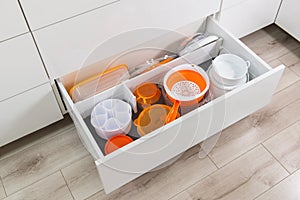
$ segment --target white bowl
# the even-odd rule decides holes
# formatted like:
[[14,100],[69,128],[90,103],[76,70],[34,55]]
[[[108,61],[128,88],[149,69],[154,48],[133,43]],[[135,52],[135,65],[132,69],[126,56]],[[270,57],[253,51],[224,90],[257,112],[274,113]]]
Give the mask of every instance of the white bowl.
[[117,99],[107,99],[97,104],[93,109],[91,115],[91,123],[93,127],[94,127],[97,134],[102,138],[107,140],[108,139],[116,135],[121,134],[126,134],[130,131],[132,123],[131,116],[132,118],[132,113],[131,106],[127,103],[121,100]]
[[238,56],[233,54],[224,54],[217,56],[212,62],[212,72],[211,70],[212,75],[216,81],[224,85],[228,86],[232,86],[239,85],[243,83],[244,83],[247,78],[248,70],[250,66],[250,62],[244,60]]
[[231,86],[225,85],[221,83],[220,83],[214,78],[213,74],[212,65],[207,71],[208,77],[209,75],[210,83],[210,87],[209,89],[212,94],[213,94],[214,98],[216,98],[223,95],[224,94],[236,88],[241,86],[247,82],[248,80],[248,73],[244,80],[242,81],[236,85]]

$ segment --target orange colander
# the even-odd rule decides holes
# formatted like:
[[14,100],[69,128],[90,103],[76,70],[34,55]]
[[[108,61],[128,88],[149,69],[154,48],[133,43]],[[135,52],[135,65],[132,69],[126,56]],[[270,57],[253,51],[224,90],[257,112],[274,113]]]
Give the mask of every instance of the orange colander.
[[176,118],[178,111],[179,105],[186,106],[191,106],[196,104],[202,100],[209,88],[209,79],[205,71],[200,67],[194,65],[188,64],[184,64],[176,67],[172,69],[165,75],[164,80],[164,88],[166,92],[168,99],[173,102],[173,106],[166,119],[166,124],[172,121]]

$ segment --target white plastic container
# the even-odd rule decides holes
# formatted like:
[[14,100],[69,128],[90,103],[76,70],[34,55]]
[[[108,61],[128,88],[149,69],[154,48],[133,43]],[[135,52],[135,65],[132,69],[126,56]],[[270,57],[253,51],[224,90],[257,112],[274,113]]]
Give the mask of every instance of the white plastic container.
[[93,127],[94,127],[97,134],[102,138],[107,140],[113,136],[120,134],[125,134],[129,133],[131,128],[132,122],[131,118],[132,114],[131,106],[127,103],[121,100],[117,99],[108,99],[101,102],[94,107],[91,114],[91,123]]

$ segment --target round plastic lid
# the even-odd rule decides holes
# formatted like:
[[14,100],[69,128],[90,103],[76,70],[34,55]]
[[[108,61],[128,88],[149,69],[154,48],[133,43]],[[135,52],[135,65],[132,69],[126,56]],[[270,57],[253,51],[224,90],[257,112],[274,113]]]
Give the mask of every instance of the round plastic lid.
[[106,155],[107,154],[111,153],[116,150],[134,141],[133,140],[133,139],[128,136],[124,135],[117,135],[112,137],[106,142],[104,150]]
[[144,83],[140,85],[135,89],[135,92],[134,92],[137,97],[137,99],[138,103],[145,104],[152,104],[158,101],[160,97],[161,93],[156,84],[152,83]]
[[171,109],[171,107],[166,105],[160,104],[156,104],[149,107],[148,107],[141,112],[139,116],[135,121],[135,124],[138,128],[138,133],[142,136],[147,134],[161,127],[165,124],[165,120],[167,116]]

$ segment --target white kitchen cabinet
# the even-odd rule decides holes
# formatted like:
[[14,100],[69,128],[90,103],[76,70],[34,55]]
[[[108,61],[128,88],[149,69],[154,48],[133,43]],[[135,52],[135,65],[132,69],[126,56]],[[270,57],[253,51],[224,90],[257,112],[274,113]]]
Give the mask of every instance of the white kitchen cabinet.
[[[105,41],[122,33],[138,29],[142,29],[149,27],[153,27],[164,30],[171,29],[175,29],[182,26],[196,21],[200,17],[209,15],[218,11],[220,6],[220,1],[212,1],[208,4],[205,0],[189,0],[185,1],[179,0],[154,0],[150,1],[132,0],[123,0],[88,13],[33,32],[45,63],[51,78],[57,78],[80,68],[91,51]],[[99,55],[103,58],[108,57],[116,53],[116,51],[122,52],[126,44],[137,45],[142,41],[156,37],[164,31],[147,31],[129,39],[124,39],[120,37],[114,44],[109,46],[103,55]]]
[[[174,66],[187,62],[198,64],[204,62],[205,51],[200,49],[189,54],[182,58],[178,58],[166,64],[146,73],[124,82],[120,85],[77,103],[73,103],[68,93],[69,84],[73,82],[67,79],[76,79],[76,75],[85,71],[99,70],[98,66],[73,72],[73,76],[64,76],[57,80],[64,101],[75,124],[82,142],[92,155],[94,159],[105,190],[108,193],[120,187],[138,177],[148,172],[182,153],[189,148],[199,143],[266,105],[271,99],[284,69],[284,65],[273,69],[242,43],[218,24],[219,23],[210,17],[206,20],[204,16],[204,20],[200,19],[197,23],[192,23],[188,25],[191,34],[195,34],[196,31],[217,35],[223,39],[222,51],[233,53],[240,56],[251,63],[250,71],[251,79],[248,83],[221,96],[164,126],[110,154],[106,155],[103,152],[103,147],[89,121],[89,116],[93,107],[99,102],[108,98],[122,98],[122,92],[127,90],[124,87],[132,91],[139,84],[146,81],[158,83],[167,71]],[[178,34],[177,37],[171,37],[177,30],[169,30],[169,35],[159,36],[151,40],[151,44],[146,38],[144,44],[137,47],[153,48],[164,50],[185,38],[187,36]],[[121,54],[126,58],[119,58],[113,61],[116,64],[131,62],[132,58],[129,54]],[[147,53],[139,57],[148,57]],[[257,95],[261,98],[252,98]],[[122,45],[129,48],[126,43]],[[130,47],[139,49],[134,45]],[[101,50],[105,53],[105,48]],[[120,54],[116,49],[116,54]]]
[[30,33],[26,34],[0,43],[0,53],[1,57],[0,62],[0,67],[1,71],[0,76],[0,101],[3,101],[5,99],[45,83],[49,81],[48,77],[45,70]]
[[222,25],[231,32],[237,37],[240,38],[262,28],[275,22],[276,15],[278,11],[280,4],[281,0],[233,0],[235,1],[229,0],[223,0],[222,8],[220,14],[220,24]]
[[19,138],[46,126],[60,119],[62,119],[62,115],[59,108],[51,86],[49,83],[47,83],[40,86],[6,100],[0,102],[0,108],[1,112],[0,119],[0,147]]
[[222,5],[221,10],[224,10],[235,6],[242,3],[248,1],[246,0],[222,0]]
[[0,3],[0,25],[1,29],[0,34],[0,42],[9,38],[25,33],[29,31],[27,27],[26,22],[24,18],[20,8],[17,0],[1,0]]
[[286,31],[287,32],[294,37],[299,41],[300,39],[300,1],[298,0],[282,0],[282,3],[280,7],[276,21],[276,24]]
[[75,0],[77,1],[71,0],[48,0],[44,1],[38,0],[19,0],[24,10],[26,16],[28,20],[30,26],[32,30],[35,30],[42,27],[64,20],[94,9],[101,7],[119,0]]

